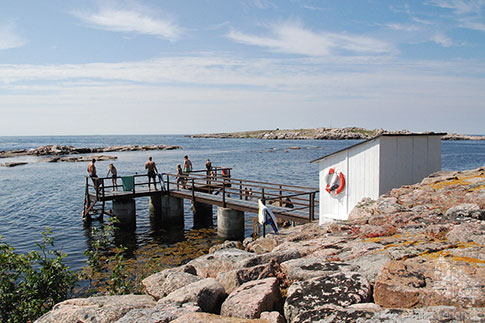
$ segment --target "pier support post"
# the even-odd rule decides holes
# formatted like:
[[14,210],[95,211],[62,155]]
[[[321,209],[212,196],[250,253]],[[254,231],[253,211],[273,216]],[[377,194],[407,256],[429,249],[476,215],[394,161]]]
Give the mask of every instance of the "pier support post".
[[161,214],[162,222],[164,226],[177,227],[184,227],[184,199],[180,198],[172,197],[167,195],[161,196]]
[[219,237],[228,240],[243,240],[244,236],[244,212],[222,207],[218,207],[217,212],[217,229]]
[[123,227],[136,227],[136,206],[134,198],[125,198],[123,199],[117,199],[112,201],[112,211],[114,215],[120,221],[119,225]]
[[162,210],[162,200],[161,195],[151,195],[149,199],[149,214],[151,218],[161,218]]
[[212,216],[213,218],[213,207],[211,204],[207,204],[198,202],[192,202],[193,220],[195,229],[196,228],[203,228],[212,227],[213,225]]

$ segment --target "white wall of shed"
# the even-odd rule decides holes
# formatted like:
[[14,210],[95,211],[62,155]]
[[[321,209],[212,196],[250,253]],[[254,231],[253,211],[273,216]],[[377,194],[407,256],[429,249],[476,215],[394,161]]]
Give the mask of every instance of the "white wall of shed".
[[383,194],[394,188],[404,185],[409,185],[417,183],[430,174],[441,169],[441,141],[439,136],[400,136],[392,137],[384,136],[380,138],[380,172],[379,195]]
[[[379,189],[379,138],[362,144],[355,147],[330,156],[324,159],[319,162],[320,168],[320,224],[324,223],[328,218],[335,219],[344,220],[348,219],[348,215],[355,205],[364,197],[370,197],[374,199],[378,197]],[[346,183],[344,189],[339,195],[335,197],[326,191],[326,176],[330,168],[334,168],[344,173]]]

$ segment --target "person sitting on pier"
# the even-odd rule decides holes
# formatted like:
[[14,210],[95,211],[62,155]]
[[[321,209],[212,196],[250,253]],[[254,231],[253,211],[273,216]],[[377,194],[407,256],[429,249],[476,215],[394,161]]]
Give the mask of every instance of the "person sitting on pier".
[[113,190],[117,190],[117,170],[115,166],[111,163],[110,165],[109,163],[109,169],[107,174],[106,177],[108,177],[111,172],[112,178]]
[[157,190],[156,183],[156,173],[158,173],[158,171],[155,162],[152,161],[152,157],[150,156],[145,164],[145,169],[147,169],[148,178],[148,182],[149,192],[151,189],[151,180],[153,179],[155,190]]
[[91,178],[96,189],[96,192],[98,192],[99,183],[98,176],[97,176],[95,164],[96,160],[93,158],[91,162],[88,165],[87,170]]
[[185,155],[184,158],[184,162],[183,169],[184,173],[188,174],[189,173],[192,171],[192,164],[190,160],[189,160],[187,155]]

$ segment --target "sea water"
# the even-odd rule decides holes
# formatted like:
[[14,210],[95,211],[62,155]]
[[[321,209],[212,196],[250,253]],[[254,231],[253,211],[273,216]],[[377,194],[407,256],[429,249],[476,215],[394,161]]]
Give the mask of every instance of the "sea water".
[[[176,173],[176,165],[183,162],[183,156],[188,155],[195,169],[204,169],[206,158],[210,159],[213,166],[232,167],[232,177],[285,184],[308,186],[318,188],[319,183],[318,166],[310,161],[360,142],[355,140],[336,141],[322,140],[279,140],[190,138],[182,136],[158,135],[137,136],[70,136],[0,137],[0,150],[27,149],[53,144],[80,147],[103,147],[115,145],[148,145],[161,144],[182,146],[182,150],[121,152],[103,153],[118,157],[113,161],[100,161],[96,163],[98,175],[103,177],[107,174],[109,162],[115,163],[119,176],[145,173],[144,165],[149,155],[156,162],[159,172]],[[81,162],[46,163],[42,157],[25,156],[0,160],[0,163],[23,160],[29,164],[12,168],[0,167],[0,236],[20,253],[36,249],[35,244],[41,242],[41,233],[47,227],[53,230],[56,246],[67,254],[66,263],[75,271],[86,265],[84,253],[91,241],[90,228],[83,225],[82,215],[87,163]],[[442,170],[459,170],[476,168],[485,165],[485,141],[442,141]],[[148,198],[138,198],[136,202],[137,224],[135,230],[123,236],[119,242],[135,250],[155,241],[169,245],[175,241],[166,238],[167,232],[159,230],[150,223],[148,211]],[[189,201],[185,201],[185,227],[183,232],[188,232],[193,226],[193,219]],[[246,214],[246,237],[252,233],[251,214]],[[176,238],[185,239],[183,233]],[[214,218],[214,226],[218,221]]]

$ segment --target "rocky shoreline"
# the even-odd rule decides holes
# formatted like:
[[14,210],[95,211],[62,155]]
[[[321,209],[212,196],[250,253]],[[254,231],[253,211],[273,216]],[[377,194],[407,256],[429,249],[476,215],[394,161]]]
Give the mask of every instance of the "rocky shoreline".
[[270,235],[255,240],[248,238],[243,243],[227,241],[212,248],[208,254],[195,259],[180,267],[164,270],[143,280],[146,295],[102,296],[67,300],[58,304],[36,322],[191,322],[399,322],[403,321],[412,322],[483,322],[485,318],[485,168],[459,172],[438,172],[425,179],[421,183],[394,189],[376,200],[364,199],[352,211],[348,221],[331,221],[322,226],[314,223],[285,229],[278,235]]
[[[239,132],[225,133],[203,134],[191,135],[190,138],[247,138],[273,140],[367,140],[383,134],[411,134],[411,132],[406,130],[396,131],[386,131],[382,129],[374,129],[370,130],[356,127],[349,127],[345,128],[314,128],[308,129],[266,130]],[[443,135],[442,140],[485,140],[485,136],[476,136],[462,135],[454,133]]]
[[[87,156],[84,154],[102,153],[111,152],[141,151],[162,150],[168,150],[181,149],[181,146],[165,145],[120,145],[105,147],[97,147],[93,148],[85,147],[79,147],[60,145],[47,145],[32,149],[22,149],[6,151],[0,151],[0,158],[7,158],[27,156],[34,156],[45,157],[43,161],[48,162],[84,162],[89,161],[93,158],[99,161],[108,160],[114,160],[118,157],[107,155],[95,155]],[[2,166],[9,167],[13,167],[27,164],[27,162],[10,162],[8,163],[0,164]],[[76,156],[83,154],[83,156]]]

